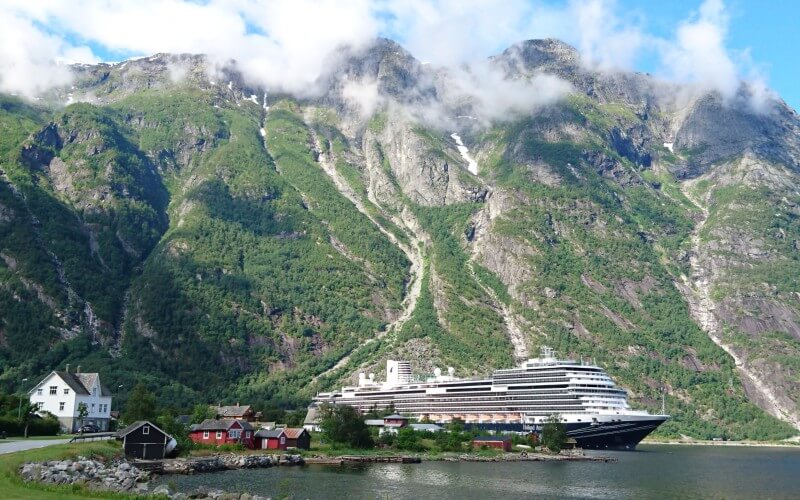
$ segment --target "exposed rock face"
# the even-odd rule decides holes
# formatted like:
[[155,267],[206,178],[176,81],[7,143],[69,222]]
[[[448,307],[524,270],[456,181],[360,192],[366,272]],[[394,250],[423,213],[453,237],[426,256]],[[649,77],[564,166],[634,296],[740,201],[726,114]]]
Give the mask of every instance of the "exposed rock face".
[[387,126],[378,138],[381,150],[394,178],[403,192],[415,202],[427,206],[438,206],[467,201],[478,202],[485,200],[487,190],[478,179],[468,172],[455,147],[406,121],[396,121]]

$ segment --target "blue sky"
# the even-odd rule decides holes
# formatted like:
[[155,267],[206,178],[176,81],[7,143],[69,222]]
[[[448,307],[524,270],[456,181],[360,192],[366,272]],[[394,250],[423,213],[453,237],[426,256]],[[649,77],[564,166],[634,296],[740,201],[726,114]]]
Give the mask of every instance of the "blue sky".
[[[769,84],[794,110],[800,110],[800,54],[800,1],[790,0],[730,0],[726,3],[730,17],[727,44],[728,48],[739,51],[749,50],[752,58],[756,65],[764,68]],[[688,0],[639,1],[623,0],[620,7],[625,10],[643,12],[648,31],[667,38],[674,30],[677,24],[691,11],[697,8],[700,2]],[[642,71],[653,71],[657,63],[654,57],[642,59],[638,67]]]

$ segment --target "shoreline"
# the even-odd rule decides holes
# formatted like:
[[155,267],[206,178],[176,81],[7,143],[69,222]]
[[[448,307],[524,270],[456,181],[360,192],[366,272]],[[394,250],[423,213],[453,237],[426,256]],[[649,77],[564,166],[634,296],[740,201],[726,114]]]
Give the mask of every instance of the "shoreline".
[[641,445],[665,445],[688,446],[718,446],[722,447],[726,446],[733,447],[763,447],[786,448],[795,448],[800,449],[800,442],[796,443],[790,442],[778,442],[774,443],[768,442],[730,441],[701,441],[661,440],[657,441],[653,440],[645,440],[639,443]]
[[434,462],[544,462],[552,461],[597,462],[617,462],[618,458],[606,456],[595,456],[580,454],[560,454],[556,455],[540,453],[530,453],[524,456],[518,453],[511,453],[493,456],[486,456],[467,454],[430,456],[422,455],[405,455],[389,456],[371,455],[349,456],[304,457],[305,465],[339,465],[365,463],[411,463]]

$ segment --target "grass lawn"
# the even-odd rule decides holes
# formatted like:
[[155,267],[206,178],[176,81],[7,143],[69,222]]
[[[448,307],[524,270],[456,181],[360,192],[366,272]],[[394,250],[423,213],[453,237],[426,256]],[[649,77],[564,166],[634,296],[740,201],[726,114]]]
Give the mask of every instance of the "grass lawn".
[[77,443],[65,444],[13,453],[0,456],[0,496],[4,499],[51,499],[74,498],[137,498],[136,496],[109,492],[91,491],[81,486],[73,485],[47,485],[36,483],[25,483],[17,473],[18,469],[24,462],[33,461],[37,462],[70,458],[80,455],[88,457],[92,456],[111,457],[120,453],[120,445],[114,441],[99,441],[101,442]]
[[62,434],[64,435],[44,436],[31,436],[27,438],[22,437],[18,436],[9,437],[5,439],[0,439],[0,444],[7,442],[21,441],[30,440],[28,441],[51,440],[69,439],[75,436],[71,434]]

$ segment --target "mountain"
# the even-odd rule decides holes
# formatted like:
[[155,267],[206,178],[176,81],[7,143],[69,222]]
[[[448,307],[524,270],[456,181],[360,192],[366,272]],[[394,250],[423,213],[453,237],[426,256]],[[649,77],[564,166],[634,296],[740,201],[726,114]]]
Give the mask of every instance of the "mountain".
[[0,101],[0,381],[8,390],[65,362],[103,373],[110,385],[148,383],[163,403],[181,406],[221,399],[301,408],[316,391],[342,384],[362,371],[378,372],[387,358],[409,359],[417,372],[452,365],[461,375],[484,374],[530,356],[546,343],[565,356],[594,358],[628,389],[635,407],[659,409],[663,391],[671,419],[659,432],[675,436],[781,439],[794,435],[800,425],[800,192],[800,118],[779,99],[759,104],[745,84],[733,99],[637,74],[589,70],[572,47],[555,40],[527,40],[476,66],[452,69],[421,63],[395,42],[380,39],[369,47],[336,49],[328,68],[309,92],[273,94],[241,74],[233,61],[221,68],[203,56],[162,54],[121,63],[73,66],[74,82],[29,102],[5,94]]

